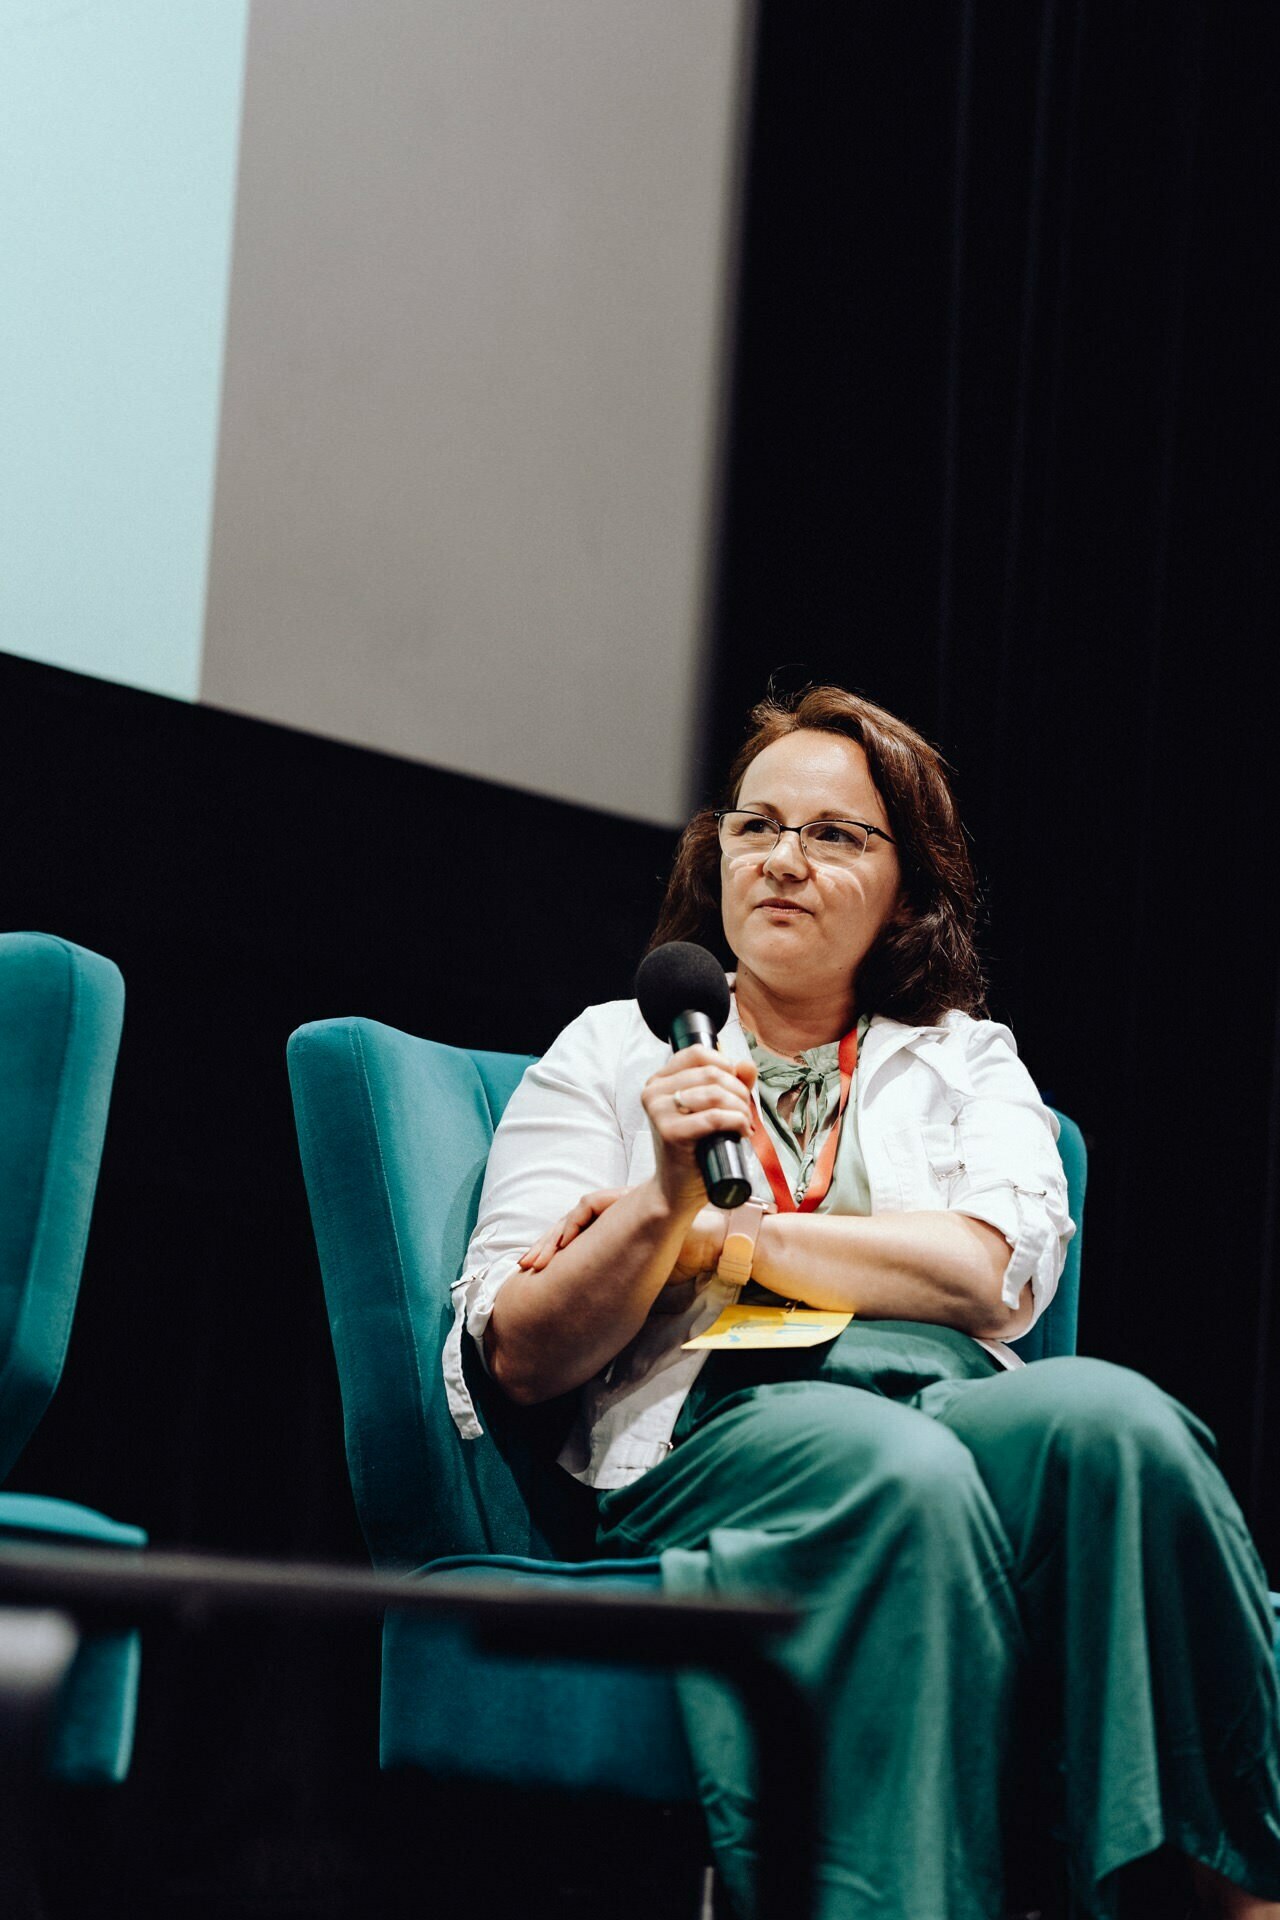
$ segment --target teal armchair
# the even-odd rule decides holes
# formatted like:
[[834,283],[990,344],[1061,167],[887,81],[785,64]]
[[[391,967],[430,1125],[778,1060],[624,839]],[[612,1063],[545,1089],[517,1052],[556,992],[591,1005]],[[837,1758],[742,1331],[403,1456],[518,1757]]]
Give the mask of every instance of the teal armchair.
[[[564,1409],[515,1410],[503,1400],[470,1350],[465,1367],[485,1436],[463,1443],[452,1426],[440,1373],[441,1352],[451,1320],[450,1285],[458,1277],[474,1221],[492,1134],[529,1058],[443,1047],[362,1018],[313,1022],[291,1036],[288,1059],[301,1155],[328,1307],[343,1402],[347,1459],[357,1509],[374,1564],[422,1576],[461,1566],[495,1579],[657,1585],[658,1562],[592,1560],[593,1497],[554,1465]],[[694,1798],[673,1682],[664,1674],[558,1663],[501,1661],[474,1648],[466,1631],[389,1615],[383,1637],[381,1752],[384,1766],[413,1764],[441,1776],[619,1792],[672,1804]],[[1058,1296],[1022,1348],[1032,1359],[1074,1350],[1081,1235],[1077,1233]],[[1061,1145],[1076,1222],[1082,1217],[1085,1145],[1074,1123],[1063,1119]]]
[[[68,1501],[10,1490],[9,1476],[56,1390],[63,1366],[77,1297],[121,1032],[124,994],[120,973],[109,960],[51,935],[0,934],[0,1553],[6,1540],[141,1548],[147,1540],[143,1531]],[[127,1772],[133,1741],[139,1666],[139,1636],[127,1633],[89,1636],[80,1645],[61,1696],[48,1761],[48,1771],[63,1780],[117,1782]]]

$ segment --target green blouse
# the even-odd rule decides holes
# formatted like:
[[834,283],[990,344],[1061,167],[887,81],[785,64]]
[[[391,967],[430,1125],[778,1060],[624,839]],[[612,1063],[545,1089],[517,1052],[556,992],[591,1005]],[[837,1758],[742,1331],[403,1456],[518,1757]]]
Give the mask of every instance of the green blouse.
[[[743,1031],[758,1073],[757,1091],[760,1104],[783,1171],[798,1203],[813,1178],[815,1162],[838,1109],[840,1088],[837,1042],[805,1050],[796,1061],[780,1057],[764,1048],[750,1031]],[[844,1117],[831,1184],[815,1211],[865,1215],[871,1212],[870,1190],[858,1134],[856,1067],[854,1083]],[[798,1094],[787,1118],[779,1115],[779,1105],[795,1090]],[[859,1051],[869,1024],[869,1016],[862,1016],[857,1023]]]

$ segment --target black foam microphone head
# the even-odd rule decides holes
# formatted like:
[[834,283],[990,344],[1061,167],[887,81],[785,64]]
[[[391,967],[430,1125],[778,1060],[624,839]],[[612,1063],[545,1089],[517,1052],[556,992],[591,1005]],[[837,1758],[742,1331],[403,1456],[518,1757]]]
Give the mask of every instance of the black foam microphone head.
[[702,946],[687,942],[669,942],[651,951],[640,964],[635,981],[635,995],[646,1023],[658,1037],[669,1041],[677,1016],[689,1012],[704,1012],[719,1033],[730,1012],[729,989],[724,971],[711,953]]

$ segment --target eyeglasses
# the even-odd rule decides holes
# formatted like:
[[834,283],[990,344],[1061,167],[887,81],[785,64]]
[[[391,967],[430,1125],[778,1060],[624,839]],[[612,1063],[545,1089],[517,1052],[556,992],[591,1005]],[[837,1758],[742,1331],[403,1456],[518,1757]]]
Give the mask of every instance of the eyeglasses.
[[730,859],[764,859],[772,853],[783,833],[796,832],[802,853],[809,863],[836,866],[849,866],[865,853],[871,836],[879,836],[891,845],[897,845],[884,830],[866,823],[843,819],[820,819],[795,827],[788,827],[769,816],[746,810],[724,810],[715,813],[722,852]]

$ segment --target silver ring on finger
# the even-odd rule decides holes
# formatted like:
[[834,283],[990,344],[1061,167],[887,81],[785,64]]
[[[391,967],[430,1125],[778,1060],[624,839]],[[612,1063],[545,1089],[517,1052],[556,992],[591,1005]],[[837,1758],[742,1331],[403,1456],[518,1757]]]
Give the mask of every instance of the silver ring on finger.
[[692,1111],[687,1105],[681,1092],[677,1091],[672,1094],[673,1103],[679,1112],[686,1115]]

